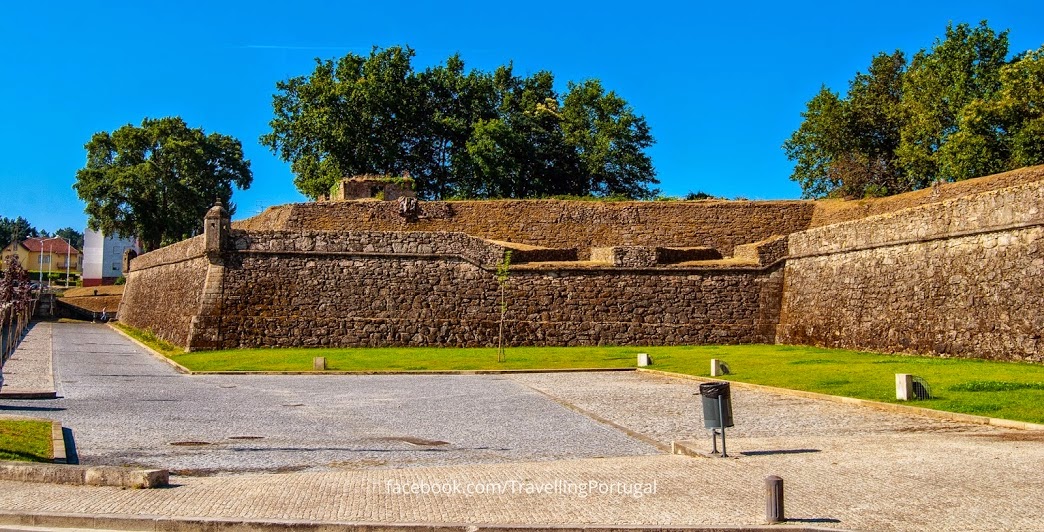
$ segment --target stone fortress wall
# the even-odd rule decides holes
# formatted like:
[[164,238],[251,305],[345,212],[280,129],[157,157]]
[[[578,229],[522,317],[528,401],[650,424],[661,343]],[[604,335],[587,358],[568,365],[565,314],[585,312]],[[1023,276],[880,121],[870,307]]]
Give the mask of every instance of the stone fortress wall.
[[854,221],[825,226],[791,235],[785,270],[782,308],[777,342],[959,356],[969,354],[982,358],[1044,362],[1044,228],[1044,186],[1039,182],[975,194]]
[[506,250],[513,253],[506,289],[505,341],[511,345],[624,345],[783,342],[993,358],[1041,361],[1041,285],[1040,212],[1044,167],[1036,167],[889,198],[848,202],[773,201],[603,202],[543,200],[523,201],[421,202],[412,199],[321,202],[278,206],[243,222],[206,225],[221,234],[204,235],[133,259],[120,319],[190,349],[273,346],[495,345],[500,321],[500,287],[494,274]]

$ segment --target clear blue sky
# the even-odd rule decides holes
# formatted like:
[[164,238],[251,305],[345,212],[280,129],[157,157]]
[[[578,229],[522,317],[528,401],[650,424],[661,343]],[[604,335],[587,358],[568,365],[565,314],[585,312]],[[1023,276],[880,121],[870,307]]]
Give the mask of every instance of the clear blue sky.
[[240,138],[255,175],[252,188],[234,193],[240,219],[271,205],[304,200],[294,188],[289,167],[256,142],[272,116],[271,99],[276,81],[312,71],[314,59],[368,52],[372,46],[409,45],[416,49],[415,68],[423,69],[459,51],[468,66],[488,70],[512,60],[519,74],[550,69],[563,89],[567,81],[599,78],[647,118],[657,142],[650,152],[665,194],[678,195],[700,190],[719,196],[758,199],[797,198],[801,190],[788,178],[792,167],[779,146],[800,123],[800,112],[823,83],[838,91],[878,52],[901,49],[911,54],[930,45],[950,21],[972,23],[987,19],[994,30],[1010,29],[1011,51],[1034,49],[1044,44],[1044,2],[1034,1],[716,2],[395,2],[254,1],[250,2],[6,2],[0,20],[0,101],[5,105],[0,130],[0,216],[24,216],[37,227],[51,231],[67,225],[82,230],[87,218],[71,184],[85,161],[83,146],[93,133],[139,123],[143,117],[181,116],[192,126]]

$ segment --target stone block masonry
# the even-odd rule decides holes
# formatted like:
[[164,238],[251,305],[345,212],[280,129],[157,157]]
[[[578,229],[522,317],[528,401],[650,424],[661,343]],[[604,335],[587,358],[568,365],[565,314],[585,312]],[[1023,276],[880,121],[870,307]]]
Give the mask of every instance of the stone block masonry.
[[1044,239],[1044,186],[1034,183],[973,195],[856,221],[827,226],[792,235],[786,268],[778,341],[860,349],[1044,362]]
[[[222,314],[213,318],[212,329],[194,328],[194,333],[208,339],[221,338],[214,347],[304,346],[495,346],[499,328],[500,290],[493,273],[504,248],[460,234],[420,233],[301,233],[295,234],[234,232],[237,249],[224,259]],[[544,263],[512,269],[507,285],[507,311],[505,339],[510,345],[621,345],[761,342],[772,341],[779,300],[762,293],[777,291],[782,268],[578,268]]]
[[181,346],[188,346],[190,328],[193,318],[198,315],[203,296],[207,270],[210,264],[205,253],[204,236],[201,235],[132,259],[133,269],[125,272],[127,280],[118,315],[120,321],[137,328],[149,330],[159,338]]

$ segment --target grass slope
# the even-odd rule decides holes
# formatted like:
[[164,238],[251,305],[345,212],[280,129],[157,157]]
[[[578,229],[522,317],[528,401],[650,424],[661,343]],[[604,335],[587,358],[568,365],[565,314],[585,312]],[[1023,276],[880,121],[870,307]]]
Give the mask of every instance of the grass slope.
[[41,462],[51,462],[53,455],[51,444],[51,423],[47,421],[23,420],[0,420],[0,460],[7,460]]

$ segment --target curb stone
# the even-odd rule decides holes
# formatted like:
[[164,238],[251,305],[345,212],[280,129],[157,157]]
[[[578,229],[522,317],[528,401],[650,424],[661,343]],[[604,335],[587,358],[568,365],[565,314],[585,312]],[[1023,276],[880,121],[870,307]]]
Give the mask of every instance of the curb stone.
[[59,464],[67,464],[67,453],[64,439],[63,428],[60,422],[56,421],[51,421],[51,428],[52,454],[52,462]]
[[177,372],[185,374],[193,374],[192,371],[158,352],[153,349],[149,346],[128,334],[119,328],[114,326],[112,322],[107,323],[107,325],[110,329],[119,334],[147,352],[148,353],[173,367]]
[[156,470],[134,469],[111,466],[86,466],[21,462],[0,462],[0,480],[26,482],[97,486],[104,486],[143,489],[165,487],[169,485],[169,472],[165,470]]

